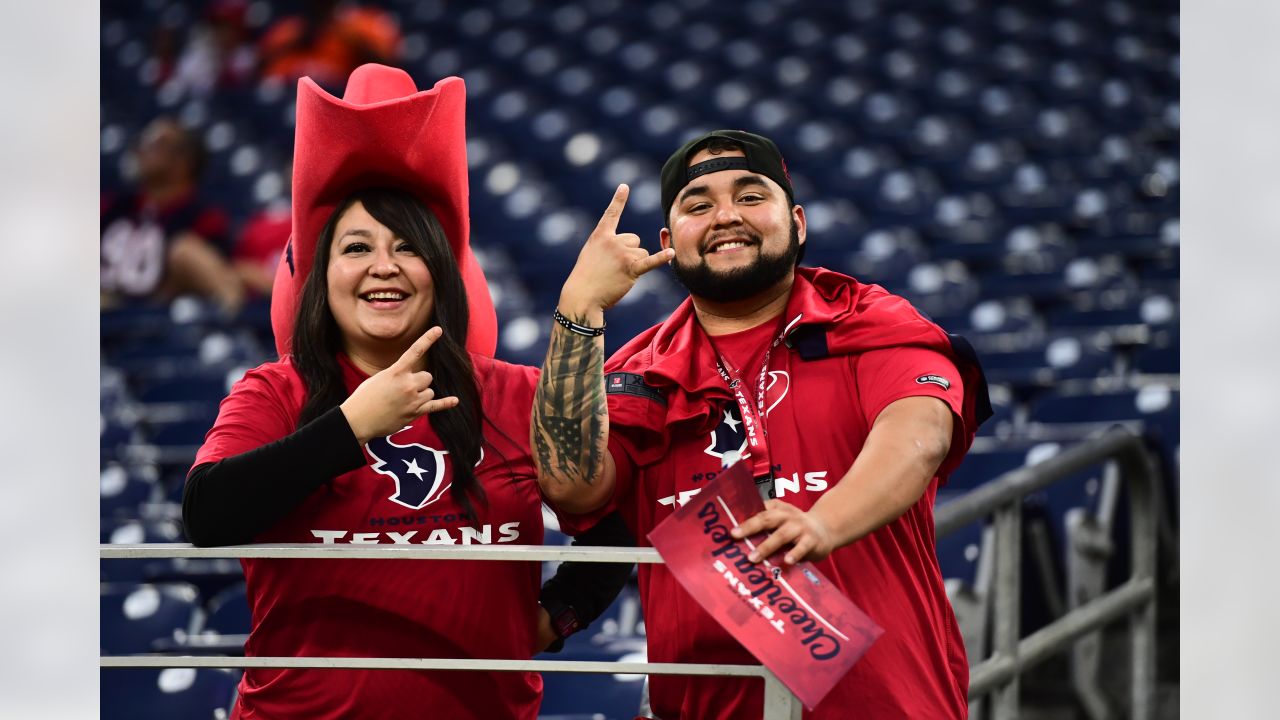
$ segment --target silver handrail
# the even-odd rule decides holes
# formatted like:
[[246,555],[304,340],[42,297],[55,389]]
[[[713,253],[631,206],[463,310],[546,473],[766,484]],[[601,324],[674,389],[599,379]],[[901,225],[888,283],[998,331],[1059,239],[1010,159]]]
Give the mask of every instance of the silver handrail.
[[[936,534],[941,537],[977,520],[994,515],[996,565],[992,589],[993,647],[991,656],[971,669],[969,695],[971,702],[991,694],[993,720],[1010,720],[1018,716],[1019,678],[1026,669],[1072,646],[1073,642],[1115,620],[1128,616],[1131,652],[1131,713],[1133,720],[1150,720],[1155,714],[1156,596],[1155,574],[1157,543],[1157,473],[1150,453],[1133,431],[1117,426],[1096,439],[1072,447],[1040,463],[1011,471],[939,507],[935,515]],[[1131,575],[1125,583],[1071,610],[1026,638],[1020,638],[1020,590],[1022,501],[1025,496],[1085,469],[1113,459],[1119,464],[1119,478],[1129,484],[1131,521]]]
[[[100,656],[100,668],[256,668],[467,670],[510,672],[566,672],[759,677],[764,681],[764,720],[801,720],[802,702],[770,671],[761,665],[571,661],[556,660],[287,657],[243,657],[138,655],[130,656]],[[568,547],[513,545],[428,546],[416,545],[264,544],[203,548],[181,543],[152,543],[144,544],[102,544],[99,551],[101,559],[178,558],[340,558],[604,562],[661,563],[661,558],[653,548],[596,547]]]
[[[993,695],[993,720],[1009,720],[1018,716],[1019,677],[1025,670],[1070,646],[1086,634],[1127,615],[1130,619],[1133,719],[1152,719],[1155,708],[1155,641],[1156,473],[1150,454],[1133,431],[1117,427],[1097,439],[1073,447],[1041,463],[1011,471],[937,508],[935,516],[936,535],[942,537],[976,520],[995,515],[995,568],[993,588],[993,647],[991,656],[970,670],[969,700]],[[1126,583],[1071,611],[1026,638],[1019,638],[1022,498],[1072,474],[1111,459],[1120,462],[1121,478],[1131,485],[1132,575]],[[718,675],[761,677],[765,685],[765,720],[800,720],[801,703],[766,667],[754,665],[595,662],[493,659],[311,658],[289,657],[101,656],[100,667],[347,668]],[[663,561],[653,548],[480,545],[461,546],[313,544],[270,544],[203,548],[181,543],[101,544],[100,558],[329,558],[548,561],[659,563]]]

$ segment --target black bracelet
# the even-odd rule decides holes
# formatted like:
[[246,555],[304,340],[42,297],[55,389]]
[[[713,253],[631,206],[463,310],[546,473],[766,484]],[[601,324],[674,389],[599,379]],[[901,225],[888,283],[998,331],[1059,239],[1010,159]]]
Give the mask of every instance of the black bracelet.
[[575,323],[565,316],[556,308],[553,313],[553,319],[563,327],[573,333],[589,337],[597,337],[604,334],[606,327],[605,325],[595,328]]
[[552,629],[556,637],[542,652],[557,653],[563,649],[566,639],[583,627],[574,608],[566,603],[548,598],[539,600],[539,604],[548,612]]

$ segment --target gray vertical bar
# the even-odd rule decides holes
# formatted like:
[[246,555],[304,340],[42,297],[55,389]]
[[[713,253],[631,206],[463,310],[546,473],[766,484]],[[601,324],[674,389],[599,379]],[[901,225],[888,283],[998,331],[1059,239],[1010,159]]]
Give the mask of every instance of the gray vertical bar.
[[[996,543],[996,561],[993,611],[993,655],[1017,663],[1018,645],[1020,638],[1020,609],[1021,523],[1022,501],[1018,499],[1000,506],[995,513]],[[1007,683],[992,692],[991,712],[994,720],[1016,720],[1019,712],[1019,677],[1015,674]]]
[[[1131,515],[1132,577],[1155,580],[1157,548],[1157,474],[1150,453],[1136,440],[1122,455],[1124,474],[1129,478]],[[1150,720],[1155,717],[1156,691],[1156,596],[1154,595],[1130,617],[1132,706],[1130,716],[1135,720]]]
[[798,698],[787,689],[777,677],[770,670],[762,668],[764,684],[764,697],[763,720],[801,720],[803,708]]

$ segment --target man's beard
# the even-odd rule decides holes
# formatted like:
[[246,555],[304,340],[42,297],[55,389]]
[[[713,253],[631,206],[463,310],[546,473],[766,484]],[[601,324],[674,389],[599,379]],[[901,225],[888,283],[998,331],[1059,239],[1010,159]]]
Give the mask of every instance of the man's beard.
[[[678,280],[687,288],[691,295],[704,300],[719,303],[735,302],[747,299],[764,292],[780,283],[795,267],[800,247],[797,228],[794,219],[791,224],[790,241],[787,248],[779,255],[769,255],[761,251],[756,262],[746,267],[721,272],[711,269],[704,256],[693,265],[683,265],[677,260],[671,264]],[[748,238],[758,247],[762,247],[761,237],[749,233]]]

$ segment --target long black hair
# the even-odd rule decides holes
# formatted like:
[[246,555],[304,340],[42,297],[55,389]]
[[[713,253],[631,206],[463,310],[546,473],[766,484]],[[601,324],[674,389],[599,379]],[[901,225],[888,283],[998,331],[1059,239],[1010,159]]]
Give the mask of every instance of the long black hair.
[[310,273],[306,279],[298,309],[293,340],[293,360],[307,387],[307,397],[299,419],[299,428],[342,403],[349,396],[337,357],[342,348],[341,333],[329,306],[327,272],[336,224],[344,212],[359,201],[371,216],[413,247],[429,269],[434,287],[434,323],[444,331],[426,355],[426,367],[433,377],[432,386],[437,397],[458,396],[458,406],[429,415],[429,423],[452,458],[452,497],[473,520],[477,519],[471,497],[485,505],[485,494],[473,471],[481,456],[483,415],[471,360],[464,344],[468,329],[469,311],[463,280],[440,223],[431,210],[407,192],[392,188],[367,188],[352,194],[336,208],[321,232]]

